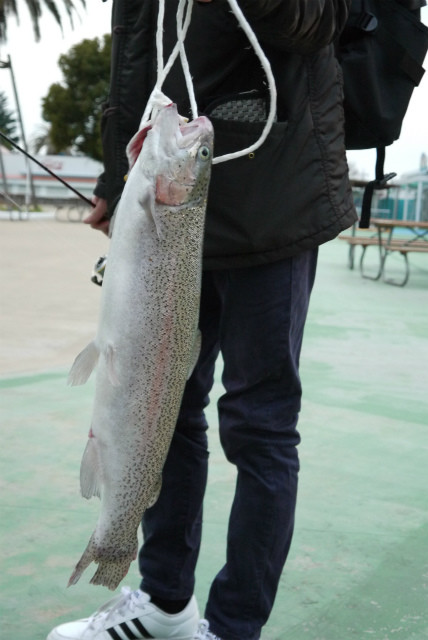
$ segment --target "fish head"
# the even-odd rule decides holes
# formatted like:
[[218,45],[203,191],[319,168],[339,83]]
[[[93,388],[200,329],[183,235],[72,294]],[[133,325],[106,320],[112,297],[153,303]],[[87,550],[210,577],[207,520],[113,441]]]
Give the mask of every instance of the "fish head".
[[163,113],[161,135],[159,139],[159,165],[156,175],[155,191],[157,204],[173,207],[192,206],[198,205],[206,200],[212,161],[213,149],[213,131],[211,123],[206,117],[202,116],[189,122],[178,124],[176,109],[166,108]]
[[175,103],[159,109],[153,120],[140,130],[128,146],[128,158],[133,165],[132,172],[139,174],[143,182],[152,186],[152,212],[158,231],[166,217],[172,218],[175,212],[187,209],[205,208],[212,164],[214,138],[213,127],[208,118],[202,116],[188,122],[179,115]]

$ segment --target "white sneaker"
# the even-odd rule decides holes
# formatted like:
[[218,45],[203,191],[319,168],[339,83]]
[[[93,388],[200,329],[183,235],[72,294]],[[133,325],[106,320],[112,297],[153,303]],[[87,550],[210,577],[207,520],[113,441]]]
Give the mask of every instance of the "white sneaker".
[[128,587],[124,587],[119,595],[111,599],[95,613],[91,617],[60,625],[52,630],[46,640],[139,640],[152,638],[158,640],[192,640],[198,626],[199,614],[196,600],[194,595],[184,610],[177,614],[168,614],[164,612],[150,602],[150,596],[140,590],[133,591]]
[[222,640],[217,636],[209,631],[209,622],[204,619],[200,619],[198,627],[193,637],[193,640]]

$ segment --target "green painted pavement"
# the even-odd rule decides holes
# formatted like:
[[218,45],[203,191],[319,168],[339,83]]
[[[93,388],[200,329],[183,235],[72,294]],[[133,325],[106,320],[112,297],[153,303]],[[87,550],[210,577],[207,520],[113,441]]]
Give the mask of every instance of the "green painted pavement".
[[[318,276],[309,316],[302,358],[304,400],[300,423],[302,439],[300,488],[295,536],[272,616],[263,633],[263,640],[425,640],[428,636],[428,396],[428,262],[426,256],[411,257],[412,273],[408,285],[402,289],[366,280],[346,268],[346,248],[337,241],[322,247]],[[91,613],[111,595],[107,590],[89,585],[90,570],[74,588],[66,589],[67,580],[93,529],[99,510],[99,501],[85,501],[79,496],[78,481],[80,460],[86,439],[93,395],[93,380],[84,387],[67,388],[65,369],[0,380],[1,462],[0,525],[2,561],[0,575],[0,640],[42,640],[55,624]],[[205,505],[203,546],[197,573],[197,595],[202,609],[211,579],[224,562],[227,519],[235,478],[234,468],[225,461],[217,438],[215,400],[221,392],[220,366],[209,412],[211,453],[209,485]],[[139,578],[135,562],[125,583],[137,587]],[[400,269],[400,262],[391,258],[390,269]]]

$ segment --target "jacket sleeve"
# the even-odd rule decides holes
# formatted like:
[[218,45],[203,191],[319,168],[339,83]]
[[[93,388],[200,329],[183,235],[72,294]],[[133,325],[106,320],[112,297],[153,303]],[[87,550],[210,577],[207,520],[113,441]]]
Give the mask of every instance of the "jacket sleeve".
[[331,43],[343,29],[347,19],[350,4],[350,0],[239,0],[239,5],[261,42],[266,42],[276,48],[304,55],[312,53]]

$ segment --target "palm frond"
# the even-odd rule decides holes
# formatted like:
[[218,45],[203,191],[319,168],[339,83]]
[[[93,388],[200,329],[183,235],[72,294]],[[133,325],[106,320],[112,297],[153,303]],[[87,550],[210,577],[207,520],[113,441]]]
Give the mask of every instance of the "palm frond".
[[[73,28],[73,16],[75,9],[75,5],[73,0],[62,0],[59,9],[57,0],[0,0],[0,43],[6,41],[7,37],[7,25],[9,17],[14,16],[19,21],[19,12],[21,4],[26,4],[32,20],[35,38],[37,42],[41,39],[40,22],[44,6],[54,18],[58,25],[62,29],[61,9],[65,10]],[[86,0],[80,0],[84,8],[86,5]]]

